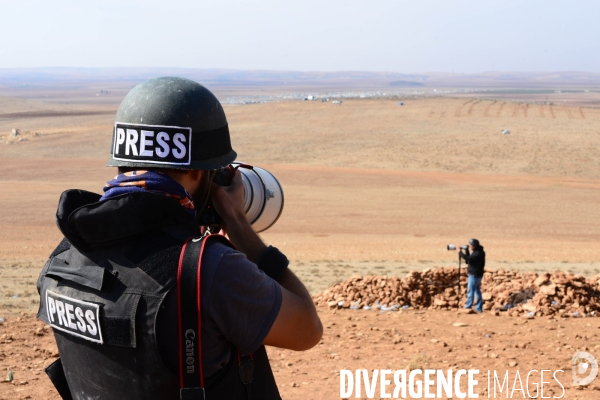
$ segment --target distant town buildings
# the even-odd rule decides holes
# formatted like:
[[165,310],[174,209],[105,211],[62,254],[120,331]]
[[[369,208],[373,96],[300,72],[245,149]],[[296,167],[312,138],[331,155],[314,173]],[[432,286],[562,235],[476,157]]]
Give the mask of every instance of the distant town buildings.
[[473,89],[443,89],[407,88],[400,90],[391,90],[387,91],[379,90],[359,90],[337,91],[327,91],[309,94],[300,92],[292,92],[280,95],[248,95],[230,96],[220,100],[222,104],[256,104],[292,100],[331,102],[335,100],[356,99],[387,99],[397,101],[399,106],[405,103],[399,99],[417,98],[431,96],[436,96],[452,94],[465,94],[478,92]]

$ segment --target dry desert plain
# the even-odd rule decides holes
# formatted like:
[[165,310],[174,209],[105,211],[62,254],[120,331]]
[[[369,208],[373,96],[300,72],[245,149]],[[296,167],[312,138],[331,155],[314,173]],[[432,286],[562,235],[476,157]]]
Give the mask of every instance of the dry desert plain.
[[[558,269],[589,276],[600,274],[600,127],[600,108],[479,99],[437,97],[408,99],[401,108],[395,99],[349,99],[340,104],[296,101],[226,106],[233,144],[241,160],[267,168],[277,176],[285,190],[285,211],[275,226],[261,236],[278,247],[292,260],[292,268],[315,294],[355,274],[403,276],[409,271],[456,264],[456,254],[445,251],[448,243],[462,244],[476,236],[486,248],[490,268],[545,271]],[[105,167],[117,101],[68,101],[64,99],[38,100],[0,97],[0,316],[7,319],[0,327],[0,370],[12,369],[15,381],[0,384],[0,398],[58,399],[42,370],[58,356],[49,330],[34,320],[37,301],[35,281],[45,259],[61,237],[53,222],[58,195],[67,188],[79,188],[98,192],[115,171]],[[579,390],[570,386],[570,359],[575,350],[586,348],[600,356],[600,324],[596,318],[522,320],[518,318],[458,314],[450,311],[405,311],[390,313],[321,309],[320,313],[326,328],[322,342],[310,351],[299,353],[272,348],[268,350],[283,398],[335,399],[340,397],[340,369],[403,369],[410,365],[436,369],[480,369],[480,395],[487,398],[487,370],[510,371],[511,383],[517,370],[524,376],[531,369],[565,370],[559,377],[566,391],[564,398],[600,399],[599,385]],[[546,385],[557,398],[563,389],[555,383]],[[22,135],[11,137],[12,128],[19,128]],[[454,327],[454,322],[464,322],[468,326]]]

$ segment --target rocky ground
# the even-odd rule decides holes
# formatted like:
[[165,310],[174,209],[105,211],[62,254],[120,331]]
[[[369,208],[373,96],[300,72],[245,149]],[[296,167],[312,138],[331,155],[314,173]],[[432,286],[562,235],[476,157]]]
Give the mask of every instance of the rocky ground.
[[[323,339],[315,348],[305,352],[296,352],[274,348],[267,349],[279,388],[284,399],[340,399],[340,370],[372,369],[440,369],[444,370],[479,369],[477,391],[481,398],[487,398],[487,371],[496,371],[502,380],[507,370],[512,391],[517,370],[525,386],[526,375],[532,370],[563,370],[555,375],[564,388],[564,399],[600,399],[600,380],[585,388],[571,385],[571,358],[576,351],[585,350],[596,356],[600,355],[600,334],[598,318],[513,318],[493,315],[488,312],[479,315],[440,310],[412,310],[388,312],[357,310],[344,310],[320,308],[319,312],[325,328]],[[29,314],[8,316],[0,328],[0,365],[3,381],[9,368],[13,374],[13,381],[0,383],[0,399],[60,399],[42,370],[58,357],[51,331]],[[546,375],[543,395],[561,397],[563,390],[559,384]],[[529,386],[532,397],[540,381],[539,372],[530,374]],[[522,398],[521,392],[509,391],[509,398]],[[502,396],[498,391],[496,398],[507,398],[505,391]]]
[[[483,276],[482,285],[482,296],[485,303],[483,309],[492,311],[497,315],[503,311],[512,316],[520,316],[528,318],[557,315],[563,318],[586,316],[594,317],[600,310],[600,276],[587,279],[583,276],[557,271],[551,274],[499,269],[488,269]],[[467,277],[464,269],[459,276],[459,268],[444,267],[419,271],[411,271],[403,278],[389,276],[356,276],[338,284],[314,297],[315,304],[332,308],[367,309],[375,308],[384,311],[412,308],[419,309],[454,309],[466,303]]]
[[[565,388],[564,399],[600,399],[599,380],[584,388],[571,387],[571,357],[579,349],[600,357],[599,320],[595,317],[598,284],[593,276],[600,273],[598,189],[600,185],[598,120],[600,109],[507,101],[433,98],[408,100],[400,109],[396,101],[347,100],[339,108],[320,102],[292,102],[226,107],[233,142],[241,160],[265,167],[276,175],[286,190],[285,210],[277,224],[262,235],[265,241],[280,248],[292,261],[293,269],[315,296],[332,286],[331,291],[317,299],[325,330],[323,341],[311,351],[299,353],[272,348],[268,350],[280,390],[285,399],[340,399],[340,369],[480,369],[478,392],[487,399],[487,371],[509,372],[511,387],[517,370],[523,378],[533,369],[564,370],[557,375]],[[112,112],[118,103],[81,108],[0,97],[0,107],[8,116],[0,119],[0,159],[9,161],[0,164],[0,315],[7,320],[0,325],[0,382],[12,370],[13,381],[0,384],[0,399],[58,399],[42,369],[58,357],[51,331],[33,317],[39,299],[34,284],[45,259],[61,238],[54,222],[57,198],[64,189],[77,188],[98,192],[115,171],[105,167],[113,122]],[[455,288],[456,253],[445,251],[448,243],[462,244],[475,235],[486,247],[490,272],[483,282],[486,310],[482,315],[457,313],[458,294]],[[563,389],[554,381],[543,395],[560,397]],[[377,305],[396,310],[382,313]],[[511,135],[500,135],[501,129],[511,129]]]

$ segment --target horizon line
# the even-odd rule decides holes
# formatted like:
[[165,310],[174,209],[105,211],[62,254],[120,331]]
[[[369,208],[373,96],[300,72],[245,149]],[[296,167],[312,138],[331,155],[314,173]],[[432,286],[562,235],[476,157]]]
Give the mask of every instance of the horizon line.
[[76,66],[40,66],[36,67],[0,67],[0,71],[13,70],[50,70],[63,69],[86,70],[109,70],[113,69],[128,70],[172,70],[195,71],[227,71],[250,72],[283,72],[306,73],[363,73],[386,74],[413,75],[441,74],[456,75],[471,75],[495,73],[526,74],[543,74],[566,73],[595,74],[600,75],[600,72],[596,72],[587,70],[490,70],[474,72],[462,72],[438,70],[434,70],[418,72],[402,72],[386,70],[360,70],[350,69],[328,70],[307,70],[285,69],[267,69],[261,68],[245,69],[225,67],[170,67],[162,66],[158,67],[116,66],[88,67]]

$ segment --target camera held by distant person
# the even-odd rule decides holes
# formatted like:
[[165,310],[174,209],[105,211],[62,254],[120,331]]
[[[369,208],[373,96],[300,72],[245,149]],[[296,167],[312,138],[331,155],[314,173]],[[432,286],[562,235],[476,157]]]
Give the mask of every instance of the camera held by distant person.
[[[457,250],[457,249],[456,245],[452,244],[448,244],[447,246],[447,250],[449,251],[453,251]],[[461,251],[464,250],[468,250],[468,245],[463,245],[465,246],[460,246]]]

